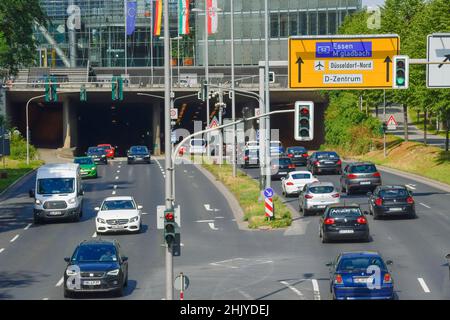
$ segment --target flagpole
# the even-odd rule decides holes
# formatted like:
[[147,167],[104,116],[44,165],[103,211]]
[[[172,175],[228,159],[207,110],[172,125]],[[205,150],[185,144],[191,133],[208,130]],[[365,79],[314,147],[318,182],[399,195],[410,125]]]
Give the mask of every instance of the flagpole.
[[154,14],[154,1],[152,0],[150,5],[151,15],[150,13],[151,26],[150,43],[151,49],[150,47],[151,65],[151,84],[153,84],[153,32]]
[[127,0],[124,0],[124,18],[125,23],[124,28],[124,41],[125,47],[124,47],[125,65],[125,79],[129,78],[127,76],[128,72],[127,71]]

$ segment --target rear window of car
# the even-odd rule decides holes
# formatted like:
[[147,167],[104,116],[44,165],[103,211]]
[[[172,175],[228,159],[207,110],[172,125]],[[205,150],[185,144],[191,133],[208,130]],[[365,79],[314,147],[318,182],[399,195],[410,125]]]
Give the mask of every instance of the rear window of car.
[[278,161],[279,164],[282,165],[288,165],[292,163],[292,161],[288,158],[280,158]]
[[190,142],[191,146],[204,146],[206,143],[206,141],[202,139],[194,139],[196,140],[191,140]]
[[318,160],[319,159],[337,159],[340,157],[334,152],[321,152],[316,154]]
[[351,166],[350,171],[352,173],[373,173],[377,172],[376,166],[372,164],[368,164],[366,165],[359,165]]
[[353,207],[351,208],[330,208],[328,212],[328,216],[331,217],[355,217],[363,215],[360,209],[360,208]]
[[409,194],[408,190],[398,188],[400,189],[390,189],[380,190],[379,195],[384,198],[390,198],[403,197],[407,197]]
[[303,174],[292,174],[292,178],[295,179],[311,179],[311,174],[305,173],[301,173]]
[[148,151],[148,149],[144,146],[138,146],[134,147],[131,147],[131,152],[143,153],[147,153]]
[[340,271],[348,271],[350,272],[354,270],[366,270],[370,266],[376,266],[380,268],[380,269],[385,271],[386,267],[381,258],[373,256],[369,257],[364,257],[346,258],[342,258],[339,264],[337,269]]
[[310,187],[309,190],[309,191],[313,193],[318,194],[332,193],[334,191],[334,187],[330,186],[318,186],[314,187]]
[[304,148],[300,147],[295,147],[297,148],[288,148],[287,151],[289,153],[305,153],[308,151]]

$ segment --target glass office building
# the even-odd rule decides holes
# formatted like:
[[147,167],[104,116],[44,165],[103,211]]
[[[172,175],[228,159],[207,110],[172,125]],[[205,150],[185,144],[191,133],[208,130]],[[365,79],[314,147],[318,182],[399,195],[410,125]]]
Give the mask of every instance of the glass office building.
[[[96,67],[123,67],[125,63],[125,29],[124,0],[41,0],[41,5],[51,20],[46,33],[36,30],[35,36],[39,44],[37,65],[45,67],[65,66],[55,46],[68,57],[70,56],[70,38],[75,44],[74,58],[76,67],[83,67],[89,65]],[[287,40],[289,36],[304,35],[330,35],[336,33],[345,16],[361,9],[361,0],[269,0],[269,26],[270,38],[269,51],[271,60],[287,60]],[[256,65],[264,56],[264,0],[234,0],[234,21],[235,61],[237,65]],[[127,37],[127,67],[163,66],[163,42],[161,38],[152,36],[152,14],[153,0],[137,0],[137,9],[136,28],[134,33]],[[171,42],[172,46],[171,55],[181,65],[203,65],[204,43],[204,12],[191,12],[190,21],[190,35],[179,38],[177,32],[177,10],[178,0],[169,0]],[[209,64],[219,66],[230,64],[230,0],[218,0],[218,33],[208,36]],[[66,24],[69,16],[67,12],[69,5],[78,5],[80,16],[80,28],[75,30],[72,38]],[[206,0],[191,0],[191,8],[198,8],[204,10]]]

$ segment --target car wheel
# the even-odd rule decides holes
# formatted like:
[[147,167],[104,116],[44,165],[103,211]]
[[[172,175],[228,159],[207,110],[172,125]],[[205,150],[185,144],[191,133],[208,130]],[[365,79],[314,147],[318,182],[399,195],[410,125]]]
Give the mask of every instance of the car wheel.
[[367,243],[370,242],[371,238],[370,240],[370,235],[369,234],[363,238],[363,241]]
[[124,287],[128,287],[128,273],[124,282],[124,286],[123,284]]
[[64,298],[72,298],[74,297],[73,293],[65,288],[64,289]]
[[322,233],[322,238],[321,236],[322,243],[328,243],[328,237],[327,239],[326,234]]
[[303,216],[308,216],[309,214],[309,210],[308,210],[305,208],[303,208]]
[[121,287],[114,292],[114,296],[119,297],[123,297],[124,295],[124,285],[121,286]]
[[77,222],[80,221],[80,213],[79,213],[75,215],[74,216],[72,219],[73,222]]

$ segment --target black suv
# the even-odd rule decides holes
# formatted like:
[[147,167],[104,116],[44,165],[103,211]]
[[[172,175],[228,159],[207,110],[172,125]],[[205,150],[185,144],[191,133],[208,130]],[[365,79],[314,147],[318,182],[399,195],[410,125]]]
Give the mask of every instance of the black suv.
[[106,151],[104,148],[98,147],[89,147],[86,153],[87,156],[91,157],[94,161],[95,163],[99,163],[100,162],[104,164],[107,164],[107,158]]
[[72,297],[74,293],[91,292],[112,292],[117,296],[124,296],[124,289],[127,285],[128,279],[128,258],[122,255],[120,246],[117,241],[93,240],[84,241],[77,246],[71,258],[67,257],[64,259],[68,264],[64,272],[64,297]]
[[415,207],[415,202],[412,195],[412,192],[405,187],[407,186],[397,185],[386,185],[377,187],[373,193],[369,192],[367,195],[369,196],[369,213],[374,216],[374,220],[382,217],[404,215],[412,219],[416,218]]
[[317,175],[319,173],[329,172],[333,172],[337,174],[341,174],[342,170],[342,162],[339,156],[336,152],[330,151],[316,151],[308,158],[306,166],[307,168],[313,175]]
[[145,146],[132,146],[127,152],[127,160],[128,164],[134,163],[140,161],[149,164],[151,163],[150,154],[149,149]]

